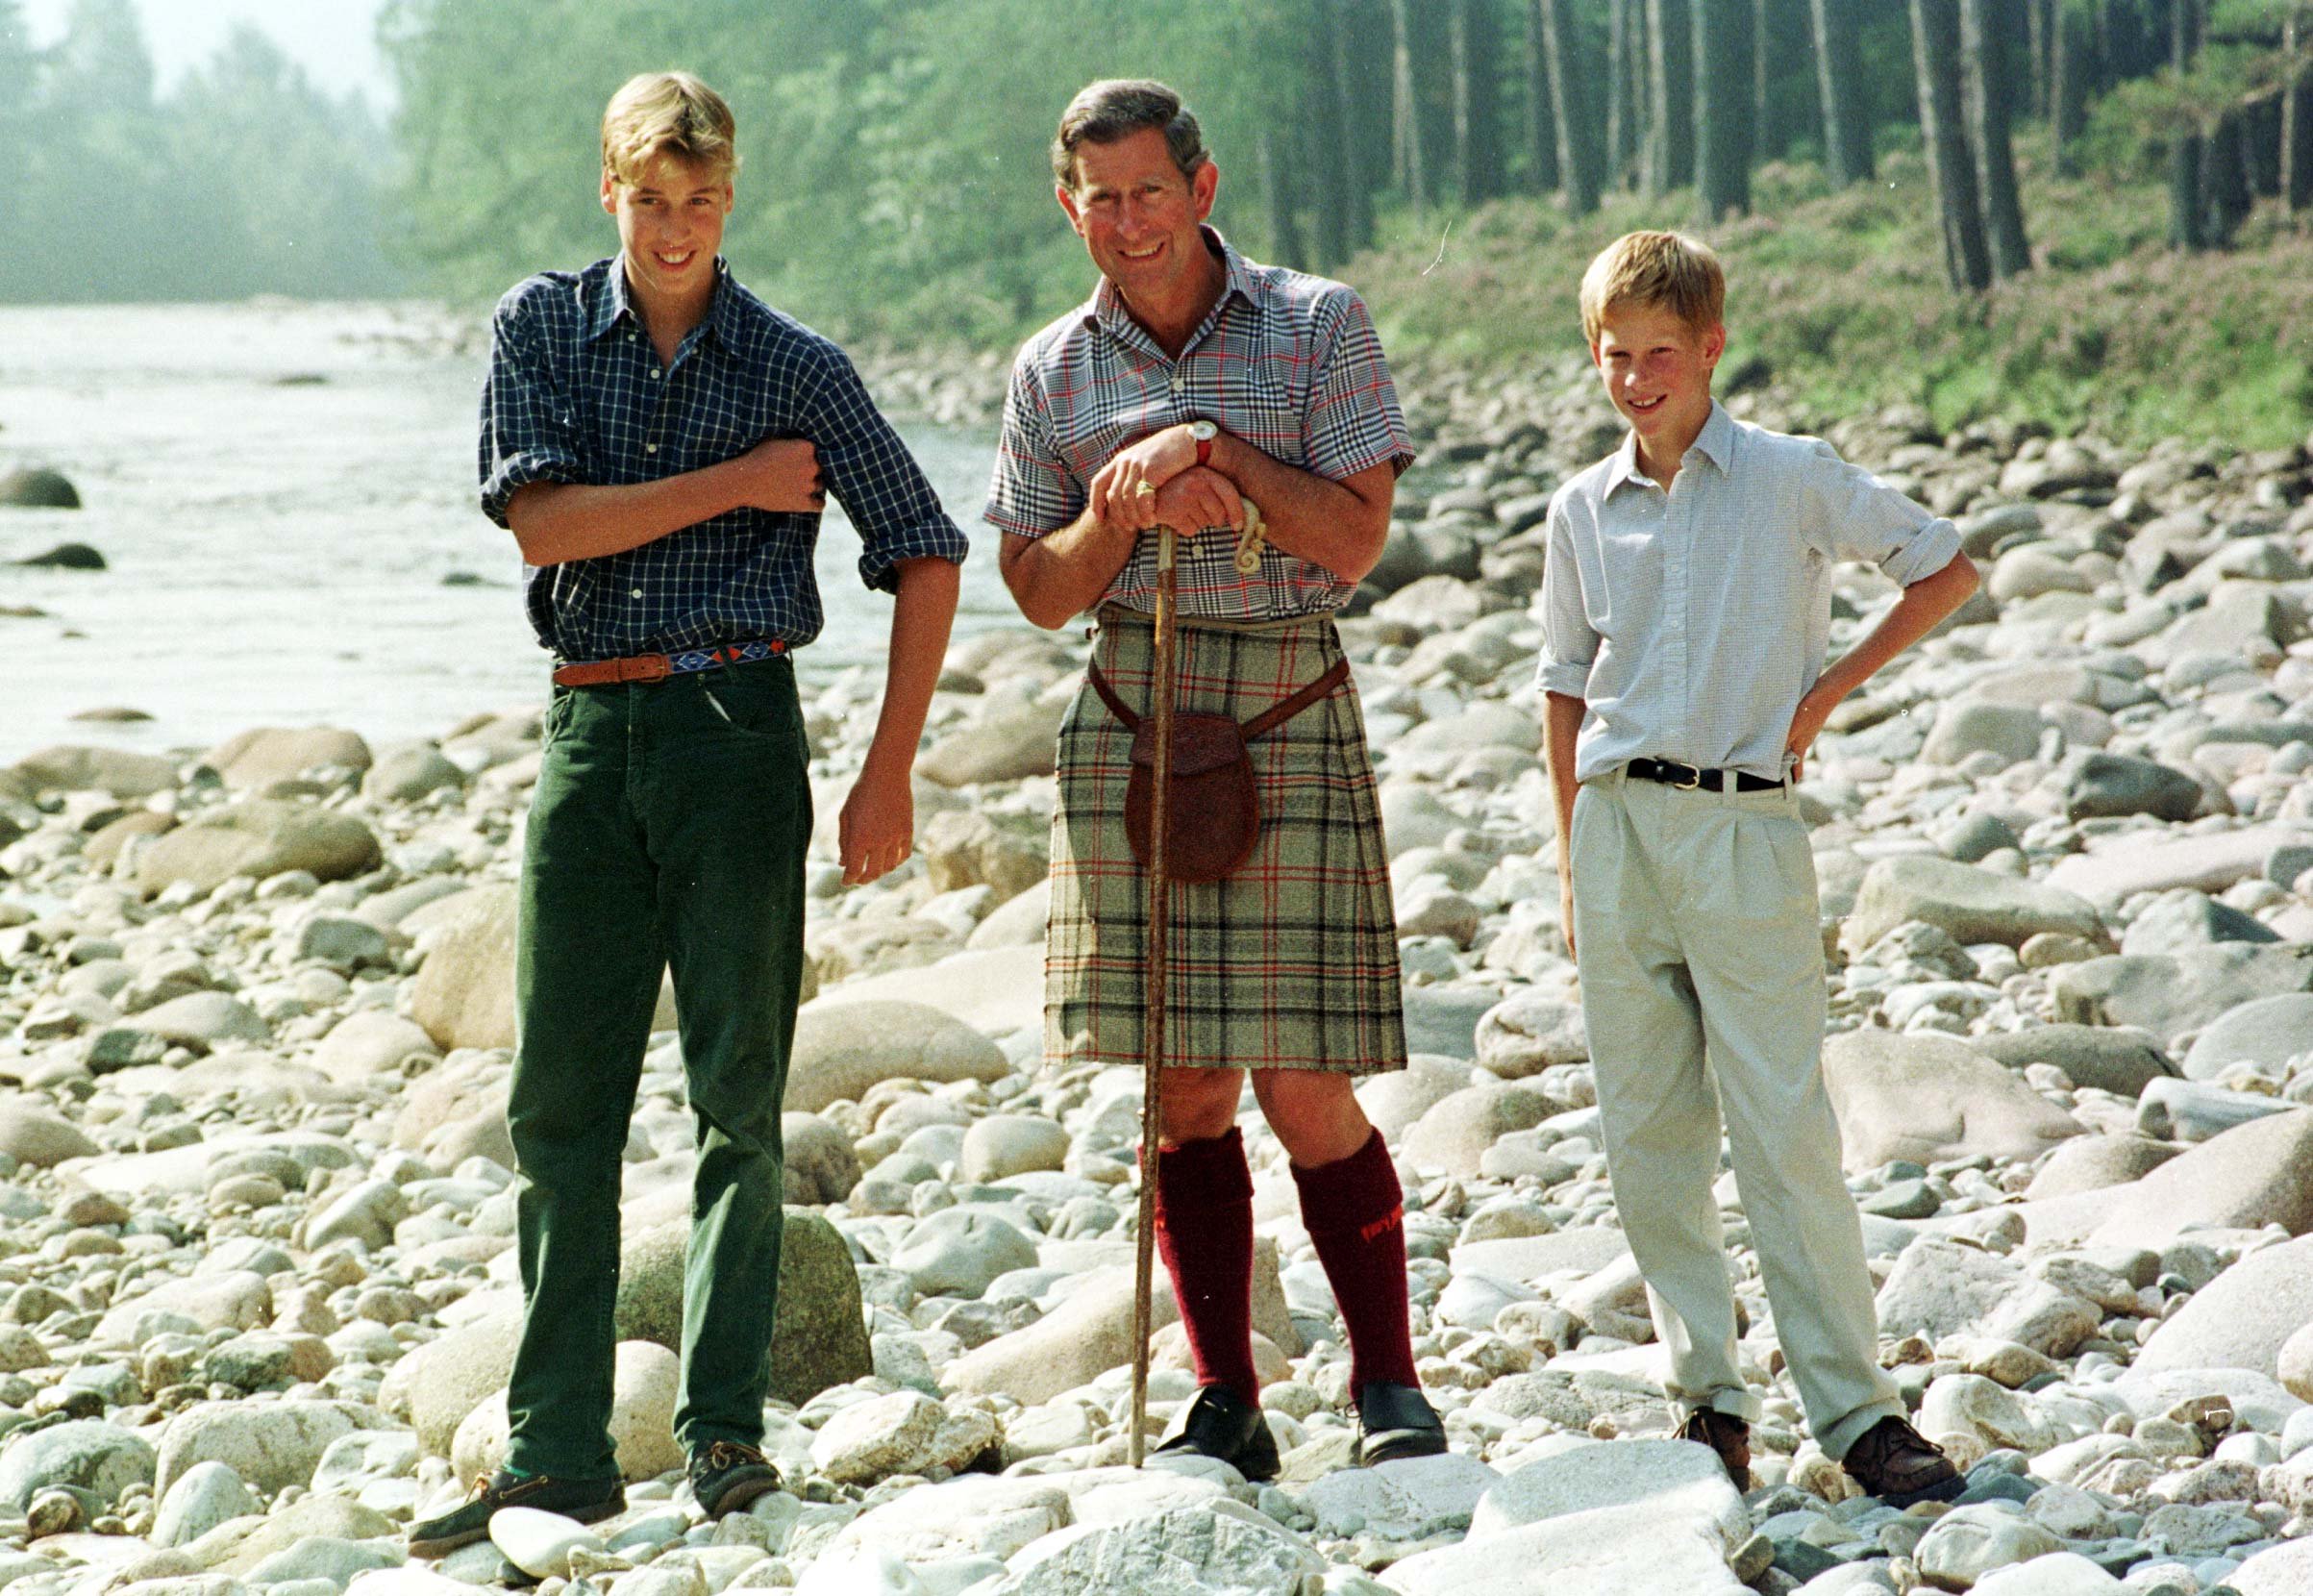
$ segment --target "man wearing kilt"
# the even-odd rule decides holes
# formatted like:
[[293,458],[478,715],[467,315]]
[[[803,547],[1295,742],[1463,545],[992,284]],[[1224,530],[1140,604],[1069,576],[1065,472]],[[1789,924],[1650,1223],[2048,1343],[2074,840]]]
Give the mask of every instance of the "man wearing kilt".
[[[1322,679],[1342,658],[1331,617],[1380,558],[1409,442],[1375,330],[1358,296],[1342,285],[1247,261],[1206,225],[1219,180],[1195,118],[1161,83],[1107,80],[1071,101],[1053,147],[1057,199],[1102,275],[1092,298],[1029,340],[1015,362],[986,518],[1004,534],[1000,569],[1027,618],[1051,629],[1096,611],[1095,665],[1128,716],[1150,712],[1156,527],[1181,534],[1177,708],[1246,722]],[[1244,1073],[1291,1162],[1306,1223],[1348,1326],[1365,1463],[1444,1451],[1443,1428],[1420,1390],[1410,1349],[1400,1182],[1352,1089],[1359,1075],[1404,1067],[1405,1051],[1393,905],[1376,789],[1355,689],[1347,679],[1249,744],[1262,824],[1251,858],[1222,880],[1172,885],[1156,1234],[1196,1364],[1201,1391],[1167,1446],[1223,1459],[1254,1480],[1275,1475],[1278,1452],[1260,1413],[1251,1344],[1252,1182],[1235,1118]],[[1046,1055],[1055,1063],[1140,1060],[1146,986],[1144,877],[1129,846],[1124,804],[1133,733],[1102,693],[1080,690],[1060,730],[1046,993]],[[1257,536],[1247,534],[1246,500],[1258,507]]]

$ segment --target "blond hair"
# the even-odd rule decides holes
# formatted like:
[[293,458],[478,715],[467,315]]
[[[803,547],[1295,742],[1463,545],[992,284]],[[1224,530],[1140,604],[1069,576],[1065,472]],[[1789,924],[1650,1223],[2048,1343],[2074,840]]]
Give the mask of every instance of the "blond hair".
[[1668,309],[1700,335],[1723,322],[1726,282],[1719,261],[1709,246],[1692,237],[1669,232],[1648,231],[1627,234],[1599,254],[1586,270],[1579,288],[1579,306],[1586,339],[1594,348],[1601,338],[1605,314],[1622,305]]
[[727,181],[737,169],[734,115],[725,100],[694,75],[677,70],[635,75],[619,87],[606,107],[601,131],[604,170],[614,182],[636,182],[641,167],[656,155],[668,154],[704,167],[714,178]]

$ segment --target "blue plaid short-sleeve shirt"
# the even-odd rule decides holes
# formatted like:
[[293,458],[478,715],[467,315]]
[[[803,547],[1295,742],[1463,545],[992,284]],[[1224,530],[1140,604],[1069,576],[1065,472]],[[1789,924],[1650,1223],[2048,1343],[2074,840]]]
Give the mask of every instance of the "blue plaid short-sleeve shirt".
[[[491,364],[482,398],[479,454],[482,509],[502,527],[515,490],[535,481],[622,486],[689,472],[732,459],[768,437],[808,438],[814,443],[824,481],[863,538],[859,574],[871,588],[893,588],[898,561],[925,556],[962,561],[967,542],[839,348],[740,287],[718,259],[711,311],[663,367],[627,290],[620,256],[578,271],[534,275],[504,296],[493,318]],[[584,661],[776,637],[797,647],[816,637],[824,620],[812,561],[820,515],[747,509],[716,516],[627,552],[526,571],[526,608],[540,642],[560,660]]]
[[[1386,462],[1403,471],[1414,454],[1377,334],[1361,298],[1344,284],[1245,260],[1209,228],[1204,232],[1227,268],[1223,295],[1175,361],[1136,323],[1105,277],[1090,301],[1031,337],[1014,362],[985,519],[1004,533],[1034,539],[1065,527],[1084,511],[1090,480],[1118,451],[1169,426],[1205,417],[1281,462],[1336,481]],[[1209,529],[1179,545],[1178,590],[1181,614],[1233,619],[1279,619],[1337,610],[1355,590],[1330,569],[1265,545],[1251,576],[1235,570],[1233,536]],[[1141,612],[1155,609],[1156,539],[1143,538],[1103,599]]]

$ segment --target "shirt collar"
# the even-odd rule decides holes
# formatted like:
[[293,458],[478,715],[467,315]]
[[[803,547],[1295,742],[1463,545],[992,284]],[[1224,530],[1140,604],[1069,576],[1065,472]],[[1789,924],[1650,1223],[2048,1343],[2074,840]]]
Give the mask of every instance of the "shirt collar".
[[[644,323],[633,306],[625,274],[623,254],[609,258],[606,265],[604,288],[587,307],[584,335],[587,341],[598,339],[617,325],[622,318],[630,318],[639,331]],[[709,314],[704,323],[726,348],[734,347],[739,333],[737,297],[727,262],[718,254],[714,263],[715,283]]]
[[[1687,460],[1699,454],[1724,475],[1729,468],[1735,434],[1732,418],[1715,398],[1704,426],[1687,452]],[[1603,494],[1608,496],[1625,484],[1642,481],[1652,482],[1639,467],[1636,434],[1627,433],[1623,443],[1612,458]]]
[[[1247,261],[1213,227],[1200,223],[1200,233],[1208,247],[1221,257],[1226,274],[1223,292],[1184,348],[1193,347],[1215,323],[1224,308],[1234,298],[1257,313],[1259,303]],[[1101,328],[1117,337],[1132,337],[1147,342],[1148,336],[1132,317],[1126,304],[1111,281],[1103,275],[1081,313],[1084,326]]]

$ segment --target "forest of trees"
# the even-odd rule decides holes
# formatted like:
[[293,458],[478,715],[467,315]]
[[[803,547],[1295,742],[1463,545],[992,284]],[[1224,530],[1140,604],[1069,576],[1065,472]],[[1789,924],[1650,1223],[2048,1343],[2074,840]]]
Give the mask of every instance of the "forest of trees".
[[0,233],[0,301],[23,303],[236,299],[267,292],[309,297],[376,296],[407,292],[417,280],[388,255],[381,229],[391,158],[388,135],[359,98],[339,102],[321,92],[261,34],[243,28],[162,97],[132,0],[76,0],[61,41],[40,52],[31,48],[19,0],[0,0],[0,141],[14,164]]
[[1264,257],[1331,270],[1377,241],[1445,238],[1455,220],[1497,196],[1545,196],[1578,219],[1617,189],[1645,196],[1660,220],[1711,230],[1750,209],[1753,174],[1767,162],[1816,162],[1834,187],[1870,182],[1889,151],[1921,149],[1952,287],[1970,293],[2032,267],[2032,225],[2017,186],[2017,138],[2062,170],[2167,185],[2171,240],[2181,249],[2224,248],[2259,199],[2301,212],[2313,200],[2313,0],[1181,0],[1161,9],[1081,0],[388,0],[379,29],[401,93],[389,138],[358,102],[330,102],[258,36],[245,34],[159,102],[130,0],[79,0],[63,43],[36,59],[0,0],[0,136],[66,178],[19,189],[70,211],[76,249],[59,257],[45,229],[0,231],[0,298],[216,297],[267,289],[323,296],[381,291],[399,262],[414,285],[483,299],[533,268],[607,254],[611,237],[593,200],[599,107],[631,71],[679,63],[702,72],[734,101],[746,162],[726,252],[771,296],[837,330],[1002,342],[1082,294],[1086,266],[1051,201],[1045,145],[1069,91],[1098,75],[1164,76],[1199,110],[1225,178],[1220,221]]

